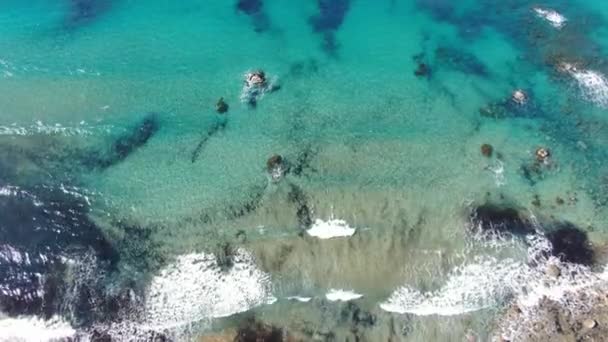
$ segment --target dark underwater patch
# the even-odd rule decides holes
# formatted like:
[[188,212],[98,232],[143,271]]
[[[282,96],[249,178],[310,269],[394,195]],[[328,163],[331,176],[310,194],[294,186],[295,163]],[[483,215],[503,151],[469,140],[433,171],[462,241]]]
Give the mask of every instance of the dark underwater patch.
[[290,183],[289,186],[290,190],[288,194],[288,201],[293,204],[296,208],[296,216],[301,229],[306,229],[312,225],[312,220],[311,211],[308,205],[306,196],[300,187],[294,184]]
[[104,169],[109,167],[122,161],[139,148],[145,145],[152,136],[158,131],[159,127],[158,118],[156,114],[147,114],[139,124],[133,127],[131,131],[124,135],[117,138],[114,142],[109,150],[100,157],[95,154],[87,153],[87,155],[92,155],[85,164],[92,168],[99,168]]
[[488,77],[488,71],[484,64],[473,54],[454,48],[446,46],[440,46],[435,51],[435,57],[438,67],[445,67],[462,72],[462,73],[484,77]]
[[479,206],[473,209],[470,214],[470,220],[474,230],[478,230],[483,233],[498,234],[504,234],[523,235],[535,233],[535,228],[532,222],[522,213],[517,209],[511,207],[503,206],[488,203]]
[[325,51],[330,54],[334,54],[336,51],[339,45],[335,37],[335,32],[340,28],[349,9],[350,5],[350,0],[317,0],[318,10],[318,14],[310,18],[309,22],[315,32],[322,34],[322,46]]
[[82,200],[53,187],[41,186],[33,189],[21,190],[13,195],[0,196],[0,211],[9,214],[0,216],[0,306],[1,310],[12,315],[25,314],[37,314],[47,317],[59,309],[63,280],[60,275],[64,269],[63,258],[91,253],[99,262],[111,265],[118,261],[117,253],[102,233],[89,217],[87,205]]
[[254,29],[254,31],[261,33],[269,29],[270,27],[270,21],[266,15],[263,10],[263,0],[237,0],[236,7],[237,11],[241,12],[247,15],[251,18]]
[[69,4],[69,12],[66,19],[65,24],[66,27],[72,29],[83,26],[93,21],[98,17],[110,9],[114,0],[68,0]]
[[552,246],[552,254],[565,262],[587,265],[592,265],[594,260],[594,254],[591,243],[589,241],[586,233],[571,223],[567,222],[561,222],[555,226],[553,230],[546,235]]
[[223,118],[214,122],[203,135],[203,136],[193,151],[191,155],[191,162],[194,163],[196,162],[199,156],[202,151],[205,144],[212,136],[219,132],[224,130],[227,124],[227,120]]

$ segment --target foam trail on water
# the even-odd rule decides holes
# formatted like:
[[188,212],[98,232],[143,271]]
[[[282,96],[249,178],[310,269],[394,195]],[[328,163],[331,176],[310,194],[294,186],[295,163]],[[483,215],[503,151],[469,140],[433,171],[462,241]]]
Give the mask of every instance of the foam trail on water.
[[320,219],[316,219],[315,222],[310,229],[307,230],[308,235],[322,239],[328,239],[338,237],[348,237],[352,236],[356,232],[356,228],[351,228],[345,220],[331,218],[330,220],[324,221]]
[[306,302],[308,302],[313,298],[309,297],[295,296],[291,296],[286,298],[289,300],[294,300],[305,303]]
[[173,327],[207,319],[229,316],[233,314],[245,311],[260,304],[271,303],[276,300],[271,294],[271,284],[269,275],[265,274],[256,267],[252,256],[240,248],[233,257],[233,265],[228,271],[222,271],[214,255],[202,253],[182,255],[172,264],[164,268],[151,282],[146,298],[144,323],[151,326]]
[[57,317],[54,317],[46,321],[36,317],[21,317],[17,318],[0,318],[0,341],[23,342],[55,341],[64,340],[68,340],[76,337],[76,332],[68,323]]
[[602,107],[608,107],[608,80],[604,75],[599,72],[591,70],[579,70],[571,66],[568,71],[577,82],[580,89],[585,99]]
[[537,16],[547,21],[554,27],[559,29],[563,27],[567,20],[564,16],[557,12],[553,10],[549,9],[544,9],[537,7],[533,9]]
[[424,293],[407,286],[399,288],[390,296],[388,300],[380,305],[383,310],[398,313],[410,313],[418,315],[456,315],[496,306],[506,299],[509,294],[508,288],[504,288],[504,282],[516,278],[519,271],[523,265],[513,260],[500,261],[490,258],[477,258],[476,262],[458,267],[452,271],[445,285],[438,290]]
[[349,301],[358,299],[363,297],[364,296],[353,291],[338,289],[330,289],[328,293],[326,294],[326,298],[330,301]]
[[[595,274],[586,266],[562,262],[554,257],[549,257],[552,246],[543,235],[531,235],[527,237],[528,249],[528,263],[509,259],[500,260],[478,257],[468,264],[456,268],[451,272],[445,285],[436,291],[423,293],[411,287],[407,286],[397,289],[380,307],[386,311],[400,313],[411,313],[419,315],[456,315],[501,305],[510,299],[522,310],[534,312],[540,301],[545,298],[560,302],[566,303],[569,295],[599,284],[608,285],[608,272]],[[559,265],[562,275],[557,279],[546,271],[550,265]]]

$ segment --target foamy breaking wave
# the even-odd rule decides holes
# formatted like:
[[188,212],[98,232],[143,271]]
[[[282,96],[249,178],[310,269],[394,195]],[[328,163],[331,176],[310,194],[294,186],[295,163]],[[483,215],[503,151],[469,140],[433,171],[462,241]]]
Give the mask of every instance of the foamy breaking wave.
[[256,267],[252,256],[244,250],[238,250],[233,258],[233,266],[228,271],[222,271],[215,258],[212,254],[189,254],[178,257],[176,261],[162,270],[152,281],[148,291],[145,307],[145,324],[156,327],[172,328],[207,319],[222,317],[245,311],[255,306],[266,303],[271,303],[276,300],[271,294],[271,286],[270,277]]
[[76,331],[66,322],[57,317],[51,319],[46,321],[35,317],[21,317],[19,318],[6,318],[0,319],[0,341],[23,342],[32,342],[53,341],[66,340],[75,337]]
[[307,233],[311,236],[316,237],[322,239],[327,239],[339,237],[348,237],[352,236],[356,232],[356,228],[353,228],[348,225],[346,221],[339,219],[332,219],[325,221],[317,219],[310,229],[307,230]]
[[452,271],[445,285],[438,290],[424,293],[407,286],[401,288],[395,291],[386,302],[379,305],[383,310],[398,313],[410,313],[418,315],[456,315],[479,310],[495,306],[505,300],[510,293],[509,286],[505,287],[504,281],[510,282],[518,278],[519,271],[523,265],[518,262],[511,260],[500,261],[489,258],[478,258],[476,262],[458,267]]
[[75,136],[87,136],[99,133],[107,133],[111,131],[111,127],[109,126],[90,127],[83,122],[77,126],[64,126],[60,124],[46,124],[38,120],[36,123],[28,126],[21,126],[14,123],[10,125],[0,125],[0,135],[23,136],[27,136],[43,134],[50,135]]
[[537,16],[549,22],[553,27],[558,28],[562,28],[565,24],[567,20],[564,16],[554,10],[548,9],[537,8],[539,7],[533,9]]
[[342,301],[344,302],[358,299],[363,297],[364,296],[353,291],[338,289],[330,289],[330,291],[326,294],[326,298],[330,301]]
[[[552,247],[549,241],[542,235],[528,236],[528,262],[521,262],[511,259],[498,260],[478,257],[468,264],[458,267],[451,272],[444,286],[435,291],[424,293],[409,286],[405,286],[396,290],[386,301],[380,305],[383,310],[398,313],[410,313],[420,315],[456,315],[498,306],[510,300],[524,311],[533,312],[541,300],[545,298],[564,303],[570,294],[601,284],[608,285],[608,273],[595,274],[587,267],[575,264],[563,263],[554,257],[547,257]],[[546,270],[550,267],[559,267],[561,275],[557,277]]]
[[589,101],[603,107],[608,107],[608,79],[602,74],[596,71],[590,70],[579,70],[572,66],[564,70],[569,72],[571,76],[575,79],[584,98]]

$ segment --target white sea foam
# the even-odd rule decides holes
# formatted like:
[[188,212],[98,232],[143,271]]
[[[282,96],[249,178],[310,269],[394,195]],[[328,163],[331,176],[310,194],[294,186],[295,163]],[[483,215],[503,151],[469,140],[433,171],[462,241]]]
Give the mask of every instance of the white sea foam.
[[543,9],[537,7],[533,9],[537,16],[544,19],[550,23],[553,27],[558,28],[562,28],[565,24],[567,20],[564,16],[557,12],[553,10],[549,9]]
[[479,310],[499,305],[510,293],[509,288],[503,284],[516,279],[519,271],[523,265],[518,262],[511,260],[500,261],[490,258],[478,258],[475,262],[458,267],[452,271],[445,285],[438,290],[424,293],[407,286],[401,288],[395,291],[386,302],[379,305],[383,310],[398,313],[411,313],[419,315],[456,315]]
[[68,127],[57,124],[45,124],[39,120],[35,124],[28,126],[20,126],[16,124],[0,126],[0,135],[28,136],[41,134],[71,136],[87,136],[96,133],[92,130],[82,126],[78,127]]
[[494,174],[495,183],[497,187],[500,187],[506,185],[506,179],[504,173],[505,170],[503,161],[497,160],[495,164],[493,165],[487,165],[486,169]]
[[18,318],[0,318],[0,341],[21,342],[43,342],[64,340],[75,337],[76,331],[66,322],[57,317],[54,317],[47,321],[34,317],[20,317]]
[[291,296],[286,298],[289,300],[295,300],[300,302],[304,302],[304,303],[308,302],[313,298],[309,297],[295,296]]
[[591,70],[580,70],[571,66],[570,68],[566,69],[576,81],[583,96],[586,100],[602,107],[608,107],[608,80],[604,75],[599,72]]
[[271,286],[270,277],[256,267],[252,256],[244,250],[238,250],[233,257],[233,267],[223,272],[212,254],[190,254],[179,256],[174,263],[164,268],[152,281],[147,294],[145,309],[145,324],[157,327],[178,327],[189,323],[213,318],[229,316],[233,314],[245,311],[260,304],[271,303],[277,300],[271,294]]
[[330,218],[327,222],[320,219],[316,219],[315,222],[310,229],[307,230],[307,233],[311,236],[316,237],[322,239],[327,239],[339,237],[348,237],[352,236],[356,232],[356,228],[350,227],[346,221],[339,219]]
[[350,290],[336,289],[330,289],[326,295],[326,298],[330,301],[344,301],[344,302],[358,299],[363,297],[363,295]]
[[[547,257],[551,248],[550,242],[541,235],[532,235],[528,238],[528,262],[522,262],[511,259],[502,260],[478,257],[471,262],[456,268],[451,272],[445,284],[437,290],[424,293],[409,286],[405,286],[396,290],[381,306],[382,310],[399,313],[411,313],[419,315],[456,315],[501,305],[511,299],[521,309],[528,312],[534,312],[541,299],[546,298],[565,303],[569,295],[601,283],[608,284],[608,273],[595,274],[584,266],[567,263],[561,263],[554,257]],[[545,271],[550,264],[559,264],[562,275],[556,279]]]

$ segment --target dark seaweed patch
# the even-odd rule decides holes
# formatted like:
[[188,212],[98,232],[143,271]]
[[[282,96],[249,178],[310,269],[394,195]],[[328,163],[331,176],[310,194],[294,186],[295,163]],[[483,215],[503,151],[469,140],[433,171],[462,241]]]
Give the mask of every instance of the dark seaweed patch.
[[323,49],[328,53],[332,54],[336,51],[338,44],[335,38],[335,32],[340,28],[349,9],[350,5],[350,0],[317,0],[318,10],[318,14],[311,17],[309,21],[314,31],[323,35]]
[[228,206],[225,212],[228,219],[232,220],[233,219],[239,218],[249,214],[255,211],[259,206],[264,196],[265,186],[263,187],[255,187],[251,189],[249,198],[245,202],[241,204]]
[[475,55],[452,47],[443,46],[437,48],[435,51],[436,62],[441,66],[447,67],[464,73],[484,77],[488,77],[488,72],[485,66]]
[[191,163],[195,163],[203,149],[205,143],[215,134],[225,129],[227,124],[227,120],[223,119],[215,122],[210,126],[201,139],[193,151],[191,155]]
[[594,258],[593,250],[586,233],[571,223],[567,222],[563,222],[556,225],[555,229],[546,234],[552,245],[552,254],[563,261],[585,265],[592,265]]
[[269,29],[270,25],[270,22],[267,15],[263,11],[263,0],[238,0],[236,6],[237,11],[243,12],[251,18],[255,32],[263,32]]
[[314,149],[309,146],[302,151],[301,151],[294,161],[290,167],[290,171],[296,176],[301,176],[307,171],[313,171],[311,172],[317,171],[311,166],[311,162],[318,152]]
[[159,127],[158,119],[156,114],[148,114],[144,119],[127,134],[117,138],[108,152],[102,157],[92,154],[85,162],[86,165],[92,168],[107,168],[122,161],[139,148],[146,144],[151,137],[158,131]]
[[0,196],[0,212],[11,214],[0,216],[0,282],[0,309],[12,315],[23,314],[40,314],[47,317],[58,309],[61,289],[63,280],[60,275],[63,269],[62,258],[91,252],[101,262],[113,264],[118,261],[117,253],[97,227],[88,216],[88,208],[81,200],[52,187],[38,187],[9,196]]
[[296,216],[301,229],[309,228],[312,224],[311,212],[308,205],[306,197],[302,189],[295,185],[291,183],[289,184],[290,190],[288,196],[288,201],[296,206]]
[[69,13],[65,25],[69,28],[76,28],[84,25],[94,20],[99,16],[104,13],[110,8],[112,3],[115,0],[69,0]]
[[473,226],[473,229],[479,229],[482,233],[501,234],[508,234],[521,235],[530,234],[535,232],[535,227],[529,219],[518,210],[510,207],[505,207],[492,204],[484,204],[473,209],[470,215],[471,222]]

